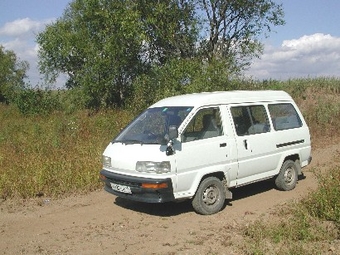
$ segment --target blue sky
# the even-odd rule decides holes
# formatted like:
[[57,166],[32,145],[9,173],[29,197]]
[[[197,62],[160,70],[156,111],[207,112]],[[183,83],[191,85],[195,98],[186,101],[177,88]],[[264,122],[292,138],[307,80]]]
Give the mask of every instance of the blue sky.
[[[246,75],[260,80],[267,79],[275,79],[284,80],[292,78],[323,77],[327,76],[334,77],[340,77],[340,17],[338,13],[340,6],[340,0],[273,0],[277,3],[282,3],[285,11],[286,26],[274,27],[270,37],[262,39],[265,46],[261,59],[255,60]],[[28,73],[29,79],[32,85],[39,83],[40,76],[37,67],[37,52],[38,46],[35,42],[35,35],[44,29],[46,25],[61,17],[70,0],[0,0],[0,44],[8,50],[13,50],[21,60],[27,60],[30,64],[30,69]],[[59,83],[63,82],[62,78]]]
[[271,34],[268,42],[273,44],[275,46],[280,46],[284,40],[288,40],[297,39],[305,35],[311,35],[317,33],[330,34],[339,37],[340,35],[340,29],[339,24],[340,18],[339,14],[340,6],[340,0],[283,0],[274,2],[278,3],[282,3],[285,13],[286,25],[274,28],[276,33]]

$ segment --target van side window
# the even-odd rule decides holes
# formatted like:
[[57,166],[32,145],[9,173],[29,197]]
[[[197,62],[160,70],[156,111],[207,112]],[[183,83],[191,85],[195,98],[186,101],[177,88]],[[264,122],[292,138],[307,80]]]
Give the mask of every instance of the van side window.
[[298,128],[302,126],[302,122],[293,105],[289,103],[283,103],[279,104],[271,104],[268,106],[269,110],[273,123],[273,125],[275,130],[285,130],[289,129]]
[[218,107],[214,107],[212,108],[205,108],[198,111],[187,126],[185,130],[182,135],[182,142],[189,142],[195,140],[205,139],[220,136],[223,134],[222,128],[222,124],[221,120],[220,111]]
[[237,135],[240,136],[270,132],[270,126],[265,107],[262,105],[254,105],[252,106],[243,106],[231,107],[231,112],[233,119]]

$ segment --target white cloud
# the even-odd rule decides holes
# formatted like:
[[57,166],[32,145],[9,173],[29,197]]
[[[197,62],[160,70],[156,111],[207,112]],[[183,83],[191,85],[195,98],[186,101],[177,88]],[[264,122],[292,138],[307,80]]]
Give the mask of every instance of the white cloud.
[[36,21],[32,20],[29,18],[25,18],[23,19],[18,19],[11,22],[6,23],[3,27],[0,28],[0,36],[17,37],[21,37],[27,34],[29,35],[38,32],[43,29],[46,24],[47,23],[51,21],[51,20],[40,21]]
[[37,54],[38,50],[38,46],[35,40],[36,35],[44,29],[47,24],[53,21],[52,19],[40,21],[35,21],[28,18],[25,18],[6,23],[3,27],[0,27],[0,43],[6,50],[10,50],[14,51],[17,56],[20,60],[29,62],[30,68],[27,73],[28,79],[33,86],[37,85],[40,80],[40,76],[37,65],[38,58]]
[[303,36],[297,39],[283,41],[281,47],[273,47],[267,44],[265,47],[264,53],[260,59],[255,61],[246,73],[247,76],[251,76],[257,79],[279,79],[300,78],[325,76],[340,77],[340,38],[334,37],[328,34],[316,33],[316,34]]

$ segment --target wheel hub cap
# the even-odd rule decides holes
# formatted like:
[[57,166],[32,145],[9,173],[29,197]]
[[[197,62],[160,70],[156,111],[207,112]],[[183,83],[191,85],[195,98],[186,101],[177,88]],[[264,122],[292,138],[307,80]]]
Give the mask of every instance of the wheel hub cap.
[[294,174],[293,169],[289,168],[288,168],[285,173],[284,175],[285,179],[285,182],[288,183],[292,182],[294,178]]
[[209,187],[204,191],[203,195],[203,199],[204,203],[209,204],[207,205],[211,205],[215,203],[218,199],[218,191],[216,187],[211,186]]

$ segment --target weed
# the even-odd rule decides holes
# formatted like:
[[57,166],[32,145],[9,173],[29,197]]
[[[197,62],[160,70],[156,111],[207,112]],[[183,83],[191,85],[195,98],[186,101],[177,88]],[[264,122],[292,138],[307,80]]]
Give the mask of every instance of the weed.
[[338,226],[339,236],[340,236],[340,180],[340,165],[331,169],[325,174],[320,173],[316,168],[313,171],[317,178],[318,182],[318,190],[313,193],[305,199],[301,203],[307,208],[310,214],[321,219],[334,222]]
[[[100,188],[101,184],[98,180],[98,173],[101,167],[101,154],[107,144],[131,118],[128,112],[120,111],[109,111],[90,116],[83,110],[70,115],[59,112],[50,115],[38,116],[34,115],[28,116],[22,116],[10,106],[0,105],[0,118],[1,122],[0,129],[0,197],[4,199],[14,197],[27,198],[42,194],[53,197],[65,196],[75,192],[85,192]],[[13,114],[6,114],[7,110]]]
[[[11,105],[0,105],[0,198],[5,199],[16,197],[23,198],[29,198],[37,196],[58,197],[78,193],[88,192],[102,187],[102,183],[98,182],[98,176],[101,166],[101,156],[102,152],[111,139],[130,121],[134,113],[130,111],[120,110],[103,110],[93,113],[81,109],[82,100],[72,100],[61,107],[65,111],[55,111],[55,107],[46,104],[52,100],[57,105],[54,94],[45,94],[36,106],[33,99],[41,94],[41,91],[30,91],[31,94],[24,95],[30,99],[19,109]],[[314,169],[320,187],[299,203],[290,205],[278,214],[279,220],[271,222],[258,220],[244,229],[243,234],[246,241],[243,248],[243,254],[318,254],[336,239],[340,239],[340,168],[336,167],[328,171],[326,175],[320,173]],[[334,79],[320,78],[316,79],[293,79],[285,82],[270,80],[262,82],[250,81],[234,81],[231,87],[238,89],[278,89],[287,91],[294,98],[302,112],[310,128],[314,140],[325,140],[326,136],[340,136],[337,128],[340,124],[340,80]],[[205,243],[199,238],[188,242],[200,245]],[[135,107],[139,112],[145,101]],[[192,231],[191,236],[196,237],[197,233]],[[68,98],[64,92],[59,94]],[[155,99],[151,96],[149,104]],[[23,112],[31,113],[24,116]],[[39,116],[40,111],[45,114]],[[20,100],[25,101],[25,96]]]
[[310,193],[307,197],[300,202],[291,204],[285,208],[280,208],[281,212],[277,214],[280,218],[276,221],[269,222],[262,219],[256,221],[244,229],[243,233],[246,238],[247,242],[244,248],[252,254],[320,254],[320,248],[326,244],[330,244],[340,238],[340,207],[340,193],[339,189],[340,181],[340,167],[328,171],[327,173],[321,174],[315,171],[319,184],[319,189]]
[[[64,102],[67,92],[44,92],[40,90],[31,90],[28,102],[33,108],[25,108],[29,113],[32,109],[34,114],[22,115],[23,110],[11,105],[0,105],[0,197],[4,198],[15,197],[31,197],[41,193],[51,196],[65,195],[74,192],[82,192],[101,187],[97,180],[97,176],[101,166],[101,154],[108,143],[132,118],[134,112],[122,110],[103,110],[93,113],[83,110],[79,106],[73,108],[69,105],[55,108],[56,101]],[[238,89],[283,89],[291,94],[297,102],[309,125],[314,138],[324,139],[326,135],[333,136],[340,135],[335,127],[340,126],[340,106],[339,102],[340,80],[334,79],[320,78],[316,79],[293,79],[285,82],[272,80],[262,82],[238,80],[233,81],[232,87]],[[40,115],[31,99],[39,96],[41,100],[39,106],[44,114]],[[55,109],[68,109],[64,111],[55,111]]]

